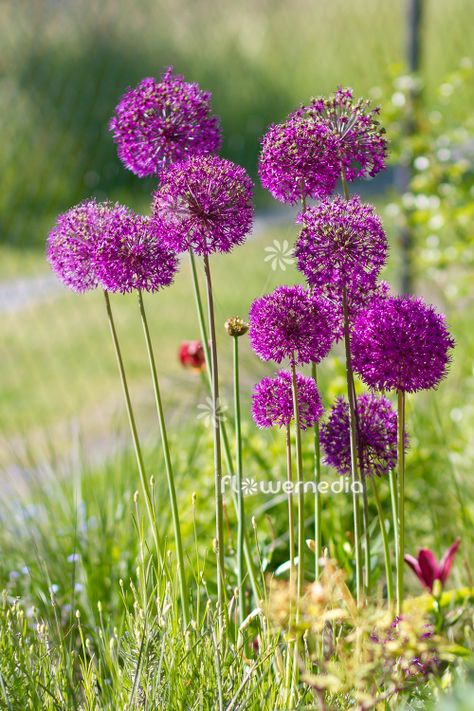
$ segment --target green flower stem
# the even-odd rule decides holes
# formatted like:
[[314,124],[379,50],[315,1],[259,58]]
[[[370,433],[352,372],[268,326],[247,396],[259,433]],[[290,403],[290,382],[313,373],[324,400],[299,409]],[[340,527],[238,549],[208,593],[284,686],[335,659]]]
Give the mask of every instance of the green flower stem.
[[[344,286],[343,293],[343,305],[344,335],[346,362],[346,371],[350,421],[350,439],[351,469],[353,485],[360,481],[358,469],[357,438],[357,428],[355,412],[355,402],[350,339],[348,309],[346,288]],[[360,519],[360,509],[358,496],[354,486],[352,494],[353,501],[354,535],[355,561],[356,571],[356,588],[357,604],[361,606],[363,595],[363,582],[360,537],[361,522]]]
[[204,269],[206,280],[209,328],[211,344],[211,366],[212,388],[213,418],[214,450],[215,501],[216,515],[217,573],[218,606],[222,629],[225,624],[225,602],[226,598],[225,585],[224,540],[224,519],[222,485],[221,437],[220,426],[219,399],[219,384],[215,317],[211,274],[208,255],[204,255]]
[[180,523],[176,493],[175,481],[162,402],[155,359],[141,289],[138,293],[139,307],[145,339],[153,385],[156,406],[162,443],[166,474],[170,500],[178,567],[178,575],[184,623],[186,628],[189,623],[189,612],[183,549]]
[[120,347],[112,311],[108,292],[104,290],[104,295],[108,320],[113,343],[125,402],[140,478],[145,498],[146,507],[152,530],[158,557],[163,559],[163,547],[159,532],[155,515],[149,481],[146,474],[135,418],[133,410]]
[[[201,340],[203,345],[206,364],[206,374],[209,387],[212,393],[212,385],[209,343],[200,290],[195,257],[191,248],[189,252],[192,276],[193,288]],[[246,532],[244,530],[244,551],[248,574],[255,602],[258,602],[260,598],[260,589],[257,581],[257,577],[253,560],[251,554]],[[222,440],[227,471],[231,477],[233,474],[233,466],[228,437],[225,422],[221,422],[221,428]],[[237,498],[234,492],[233,499],[236,510],[238,510]]]
[[401,615],[403,610],[404,594],[404,559],[405,537],[405,448],[404,444],[405,436],[405,392],[399,389],[398,394],[398,484],[399,491],[398,514],[399,525],[398,542],[397,581],[397,614]]
[[398,494],[397,475],[395,470],[391,470],[389,474],[390,493],[392,513],[392,523],[394,542],[396,573],[396,578],[398,581],[398,573],[399,563],[398,559],[399,555],[398,517],[398,499],[397,501]]
[[[319,484],[321,480],[321,464],[320,435],[319,422],[317,422],[313,429],[314,439],[313,437],[314,449],[314,472],[316,488],[315,491],[315,521],[314,525],[315,545],[315,580],[319,579],[320,569],[320,561],[322,549],[321,520],[321,495],[319,489]],[[317,371],[316,364],[312,362],[312,376],[317,386]]]
[[298,394],[295,363],[291,362],[292,385],[293,407],[295,423],[296,456],[298,489],[298,509],[297,513],[298,523],[298,564],[296,594],[297,598],[296,613],[296,623],[299,623],[300,603],[303,594],[304,582],[304,563],[305,541],[305,523],[304,500],[304,481],[302,459],[301,430],[300,425],[300,417],[298,399]]
[[385,525],[385,518],[379,495],[375,478],[371,478],[372,486],[374,497],[379,519],[383,546],[385,567],[387,587],[387,596],[390,609],[393,609],[394,595],[392,569],[391,567],[390,552],[388,537]]
[[[295,548],[295,537],[294,516],[293,495],[292,491],[293,486],[292,465],[291,428],[289,423],[286,429],[286,448],[287,470],[287,478],[291,489],[288,493],[288,515],[289,537],[290,586],[290,598],[289,623],[290,635],[294,622],[293,616],[294,614],[292,599],[295,589],[295,558],[294,554]],[[294,640],[290,639],[287,646],[287,651],[285,681],[285,692],[284,708],[291,708],[290,701],[294,696],[295,674],[293,664],[294,649],[295,645]]]
[[239,622],[241,625],[246,617],[246,606],[244,580],[244,542],[245,520],[244,497],[242,489],[242,447],[241,424],[240,392],[239,373],[239,348],[238,346],[239,336],[232,336],[233,346],[234,391],[235,436],[236,463],[238,516],[237,549],[237,576],[239,595]]

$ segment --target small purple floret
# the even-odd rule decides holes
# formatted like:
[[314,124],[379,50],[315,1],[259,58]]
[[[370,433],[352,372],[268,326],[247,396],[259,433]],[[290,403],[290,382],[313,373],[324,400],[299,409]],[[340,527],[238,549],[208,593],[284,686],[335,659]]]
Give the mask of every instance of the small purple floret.
[[129,88],[122,97],[109,124],[114,140],[117,145],[119,158],[125,166],[139,177],[154,175],[159,177],[165,168],[176,161],[192,156],[216,152],[221,146],[221,133],[219,120],[211,111],[211,94],[200,89],[197,84],[186,82],[182,76],[173,74],[170,66],[158,82],[153,78],[145,78],[134,88]]
[[244,169],[228,160],[213,156],[200,156],[173,165],[164,175],[161,187],[155,192],[152,211],[153,228],[167,246],[177,252],[184,252],[191,248],[199,255],[208,255],[215,252],[228,252],[235,246],[243,243],[252,226],[253,216],[252,194],[253,186],[252,181]]
[[346,288],[367,290],[374,287],[377,277],[387,258],[387,240],[380,220],[372,205],[361,203],[359,197],[355,196],[348,201],[338,196],[333,200],[325,200],[307,210],[299,216],[299,221],[304,225],[295,246],[295,254],[298,269],[303,273],[309,285],[318,288],[323,288],[329,285],[340,290]]
[[284,123],[271,125],[262,141],[262,149],[259,161],[259,175],[263,187],[269,191],[275,199],[285,203],[293,204],[309,197],[317,199],[329,196],[335,189],[339,176],[333,138],[330,129],[299,116],[291,115]]
[[97,242],[96,253],[96,272],[98,280],[107,291],[124,293],[136,290],[154,292],[172,283],[178,266],[176,254],[164,246],[159,238],[150,228],[150,222],[148,218],[141,216],[126,208],[112,210],[104,229]]
[[[274,426],[287,427],[294,418],[294,414],[292,390],[292,378],[291,373],[284,371],[279,371],[275,377],[264,377],[254,388],[252,398],[252,417],[259,428],[269,428]],[[298,398],[298,407],[301,429],[306,429],[315,425],[323,414],[323,408],[317,386],[313,378],[297,374],[296,378]]]
[[451,359],[450,351],[456,344],[447,329],[444,316],[418,298],[412,297],[392,297],[378,301],[370,308],[361,312],[355,320],[352,337],[352,352],[354,369],[368,386],[381,390],[397,390],[412,392],[436,387],[445,375]]
[[[397,415],[392,405],[388,399],[372,394],[362,394],[357,399],[359,443],[359,463],[361,471],[364,476],[381,476],[387,474],[395,468],[397,460]],[[325,454],[325,463],[333,467],[342,475],[351,475],[350,428],[349,407],[346,401],[340,396],[330,412],[328,420],[321,427],[320,437],[321,445]]]
[[387,152],[387,142],[385,136],[385,131],[378,121],[379,107],[371,108],[369,100],[354,100],[351,89],[338,88],[334,95],[328,99],[322,98],[313,99],[309,106],[301,108],[296,115],[329,130],[333,143],[336,159],[334,166],[339,173],[344,173],[346,179],[351,181],[357,178],[363,178],[372,177],[385,168],[385,160]]
[[336,328],[334,310],[327,300],[311,293],[300,285],[279,287],[273,292],[255,300],[250,309],[250,327],[249,336],[252,347],[258,356],[265,361],[272,360],[279,364],[286,359],[293,363],[300,364],[313,362],[318,363],[327,355],[335,339]]

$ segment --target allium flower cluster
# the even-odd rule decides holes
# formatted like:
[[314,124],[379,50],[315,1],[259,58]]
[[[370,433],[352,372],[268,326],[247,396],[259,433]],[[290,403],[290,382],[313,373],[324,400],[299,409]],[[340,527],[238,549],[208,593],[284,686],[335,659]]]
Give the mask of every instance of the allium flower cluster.
[[279,364],[286,359],[295,364],[318,363],[327,355],[335,339],[335,321],[334,310],[326,299],[312,294],[300,285],[279,287],[273,292],[255,300],[250,309],[250,341],[253,349],[260,358],[265,361],[272,360]]
[[[360,472],[365,476],[381,476],[388,473],[395,468],[397,460],[397,415],[389,400],[383,397],[372,394],[362,394],[357,399]],[[328,420],[321,427],[320,437],[321,445],[325,454],[325,463],[333,467],[342,475],[351,475],[350,428],[350,416],[348,403],[340,396],[331,410]]]
[[[294,418],[294,412],[292,390],[292,378],[291,373],[284,371],[279,371],[275,377],[264,377],[254,388],[252,398],[252,414],[257,426],[263,428],[269,428],[275,425],[281,427],[289,425]],[[306,429],[315,425],[323,414],[323,408],[320,396],[315,382],[312,378],[297,374],[296,378],[298,397],[298,408],[301,429]]]
[[382,390],[397,390],[412,392],[436,387],[445,375],[451,358],[450,351],[456,344],[447,329],[444,316],[418,298],[410,297],[392,297],[384,300],[379,300],[370,308],[361,312],[355,320],[352,338],[352,352],[354,369],[368,386]]
[[150,229],[150,219],[138,215],[131,210],[122,207],[117,210],[112,210],[97,241],[95,260],[96,275],[103,287],[109,291],[126,293],[135,290],[154,292],[172,283],[178,266],[176,254],[168,249]]
[[262,149],[259,161],[259,173],[262,185],[279,201],[292,204],[299,202],[304,198],[310,197],[316,199],[326,197],[334,191],[339,176],[336,154],[334,150],[331,130],[327,127],[308,120],[301,116],[291,115],[284,123],[271,125],[262,141]]
[[49,235],[47,243],[47,258],[58,277],[66,286],[77,292],[83,292],[98,287],[98,280],[95,266],[96,256],[97,239],[103,232],[112,212],[116,214],[127,210],[121,206],[110,203],[98,203],[92,199],[84,202],[72,208],[58,217],[56,225]]
[[387,142],[385,136],[385,131],[378,121],[379,108],[370,108],[370,100],[354,100],[352,90],[339,88],[334,95],[328,99],[322,98],[314,99],[310,105],[299,110],[296,115],[311,121],[316,125],[330,130],[334,148],[337,158],[334,166],[339,173],[343,172],[347,180],[351,181],[361,177],[372,177],[385,168],[385,161],[387,150]]
[[373,288],[377,277],[386,260],[387,254],[387,240],[380,220],[371,205],[361,203],[360,198],[356,196],[348,200],[338,197],[332,200],[324,200],[315,206],[308,209],[297,219],[304,224],[295,247],[295,255],[298,269],[302,272],[310,286],[320,288],[330,285],[341,290],[349,285],[354,289],[359,288],[363,290]]
[[183,252],[191,248],[199,255],[206,255],[216,252],[228,252],[235,246],[242,243],[252,226],[253,217],[252,194],[252,181],[245,170],[230,161],[214,156],[199,156],[175,164],[164,174],[162,185],[154,196],[152,217],[154,229],[167,246],[177,252]]
[[48,240],[48,258],[54,270],[62,282],[73,290],[81,292],[101,286],[108,291],[126,292],[136,289],[155,291],[172,283],[177,267],[177,257],[161,243],[158,238],[150,229],[149,220],[136,214],[125,206],[108,202],[97,203],[93,200],[88,200],[59,216],[56,227],[51,231]]
[[173,163],[191,156],[205,154],[217,151],[221,143],[220,120],[212,114],[210,105],[211,93],[201,90],[197,84],[185,82],[184,77],[172,74],[172,68],[168,68],[158,82],[153,78],[146,78],[140,82],[136,88],[130,88],[122,97],[109,124],[114,140],[117,145],[119,158],[125,166],[139,177],[154,175],[160,176],[164,168]]

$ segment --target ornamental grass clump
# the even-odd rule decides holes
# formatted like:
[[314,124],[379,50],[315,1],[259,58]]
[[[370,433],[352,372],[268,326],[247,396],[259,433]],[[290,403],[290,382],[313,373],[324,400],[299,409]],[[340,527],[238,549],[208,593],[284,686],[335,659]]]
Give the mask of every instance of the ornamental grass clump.
[[[405,415],[405,393],[436,388],[447,372],[454,343],[442,315],[418,298],[395,296],[380,276],[388,257],[388,239],[374,207],[349,194],[348,182],[377,175],[385,166],[387,142],[376,108],[341,87],[329,99],[316,98],[269,128],[263,139],[258,169],[262,185],[279,201],[299,206],[294,258],[304,284],[283,285],[251,301],[248,317],[230,316],[224,324],[233,367],[233,417],[223,421],[220,400],[220,370],[211,257],[230,253],[245,242],[254,225],[253,184],[245,169],[216,154],[222,144],[219,120],[211,111],[210,94],[167,69],[158,81],[148,77],[123,95],[109,124],[121,162],[139,177],[156,176],[149,217],[138,215],[125,205],[89,199],[59,216],[48,238],[48,260],[61,282],[78,293],[102,287],[155,551],[147,545],[139,514],[138,494],[134,496],[136,523],[140,534],[139,593],[130,582],[141,623],[128,638],[167,639],[166,619],[179,618],[179,666],[205,649],[218,678],[208,703],[214,708],[236,708],[253,673],[253,689],[268,674],[273,708],[301,708],[317,701],[321,708],[371,708],[409,696],[416,680],[438,673],[444,645],[438,635],[446,626],[438,587],[446,582],[459,542],[454,543],[439,565],[430,551],[423,548],[416,559],[405,555],[405,451],[409,445]],[[172,285],[182,253],[188,253],[200,340],[185,341],[177,353],[182,366],[202,374],[211,391],[214,477],[215,569],[199,563],[197,573],[187,564],[193,554],[183,543],[181,527],[194,530],[196,552],[202,545],[195,519],[182,522],[152,336],[144,304],[162,289]],[[277,506],[254,508],[244,502],[244,484],[258,487],[249,476],[262,461],[246,425],[241,371],[241,339],[247,332],[252,350],[267,367],[281,366],[257,382],[252,393],[252,414],[256,428],[284,430],[288,528],[278,540],[289,541],[288,558],[278,569],[258,541],[262,512]],[[162,446],[169,505],[155,499],[156,479],[147,474],[109,293],[136,295],[148,360]],[[319,485],[327,468],[351,480],[353,532],[342,540],[327,525],[333,501],[323,509]],[[412,613],[419,601],[404,601],[404,559],[432,595],[431,603],[436,611],[436,633],[420,634],[430,620]],[[327,393],[322,386],[326,358],[342,339],[346,397],[339,396],[337,382]],[[223,459],[230,479],[236,479],[236,531],[224,497]],[[372,510],[378,515],[386,578],[377,566],[378,547],[371,548],[375,527],[370,518]],[[176,557],[170,556],[160,525],[170,508]],[[388,527],[383,496],[378,491],[390,483],[392,523]],[[132,682],[129,708],[140,695],[145,705],[148,686]],[[305,484],[316,484],[311,522],[305,504]],[[310,583],[305,562],[308,547],[315,557]],[[134,680],[149,650],[143,641]],[[230,289],[234,292],[240,275],[228,274]],[[178,582],[180,605],[174,604],[174,573]],[[207,319],[201,293],[202,277],[207,295]],[[296,488],[298,509],[295,521],[292,496]],[[398,393],[398,412],[389,396]],[[149,614],[155,604],[160,609],[155,618]],[[202,442],[196,435],[194,457]],[[307,474],[311,447],[311,480]],[[325,419],[323,405],[332,403]],[[394,552],[397,586],[393,582]],[[289,582],[278,579],[289,572]]]

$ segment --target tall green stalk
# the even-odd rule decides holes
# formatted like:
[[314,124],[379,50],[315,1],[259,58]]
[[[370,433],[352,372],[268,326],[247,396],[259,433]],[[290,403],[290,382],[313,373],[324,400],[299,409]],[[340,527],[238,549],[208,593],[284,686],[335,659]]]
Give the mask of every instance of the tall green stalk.
[[181,531],[176,492],[174,473],[171,458],[164,414],[156,365],[148,323],[141,289],[138,293],[140,314],[145,338],[153,386],[163,451],[171,509],[178,566],[178,576],[184,623],[186,628],[189,623],[189,612],[185,570]]
[[[289,423],[286,429],[286,448],[287,480],[289,484],[288,501],[288,519],[289,541],[290,584],[289,630],[291,630],[294,624],[294,606],[292,600],[295,590],[295,540],[293,493],[292,458],[291,435],[291,426]],[[291,708],[294,695],[294,690],[296,678],[294,663],[295,645],[294,640],[290,639],[287,646],[287,652],[285,676],[285,691],[284,708]]]
[[206,280],[208,311],[209,330],[211,345],[211,363],[212,393],[214,448],[215,507],[216,523],[216,532],[217,582],[219,617],[221,622],[221,628],[223,627],[225,618],[224,609],[226,596],[225,591],[224,537],[224,518],[222,484],[221,439],[220,422],[219,393],[219,384],[215,316],[211,274],[208,255],[204,256],[204,269]]
[[399,539],[398,516],[398,488],[397,475],[395,470],[391,470],[389,474],[390,493],[392,514],[392,526],[394,542],[396,573],[396,578],[398,581],[399,557]]
[[239,595],[239,621],[241,625],[246,617],[246,606],[244,580],[244,542],[245,520],[244,495],[242,488],[242,447],[241,424],[240,394],[239,371],[239,349],[238,345],[239,335],[232,335],[233,347],[234,392],[235,437],[236,463],[238,516],[237,547],[237,576]]
[[404,559],[405,537],[405,436],[405,392],[399,389],[398,394],[398,484],[399,490],[398,513],[399,524],[398,541],[399,545],[397,575],[397,614],[401,615],[403,610],[404,592]]
[[386,574],[387,592],[388,601],[390,609],[393,609],[394,595],[392,570],[390,556],[390,551],[388,537],[385,525],[385,521],[383,509],[380,499],[375,478],[371,478],[372,486],[374,497],[379,519],[382,539],[384,555],[385,570]]
[[343,309],[344,335],[346,362],[346,368],[347,388],[349,405],[350,425],[350,443],[352,487],[354,530],[355,563],[356,569],[356,588],[357,604],[361,606],[363,597],[363,582],[360,537],[360,509],[358,495],[355,489],[355,484],[360,481],[358,469],[357,438],[357,429],[355,411],[355,403],[350,338],[347,293],[345,286],[343,292]]
[[293,408],[295,421],[296,459],[297,470],[298,508],[297,512],[298,526],[298,565],[296,594],[297,598],[296,615],[296,622],[299,623],[299,611],[301,598],[303,594],[304,582],[304,563],[305,541],[305,523],[304,500],[304,480],[302,460],[302,454],[301,433],[297,383],[295,362],[291,362]]
[[136,458],[147,511],[153,534],[157,554],[159,558],[163,558],[163,547],[157,524],[149,482],[146,473],[133,410],[121,351],[112,311],[110,300],[108,292],[104,290],[104,295],[108,320],[117,362],[122,387],[134,448]]
[[[199,328],[205,356],[207,378],[210,391],[212,394],[211,359],[209,345],[202,301],[200,290],[195,257],[191,248],[189,251],[194,295]],[[244,551],[248,575],[256,604],[260,598],[260,590],[257,581],[257,576],[248,541],[246,531],[244,531]],[[221,422],[221,427],[222,441],[227,471],[230,477],[234,472],[229,442],[226,429],[225,422]],[[233,499],[236,510],[238,509],[237,498],[234,492]]]
[[[314,464],[315,492],[315,520],[314,524],[315,546],[315,580],[319,579],[320,569],[320,561],[322,549],[321,518],[321,495],[319,490],[319,486],[321,479],[321,459],[319,422],[317,422],[313,428]],[[317,368],[315,363],[312,363],[312,376],[317,386]]]

